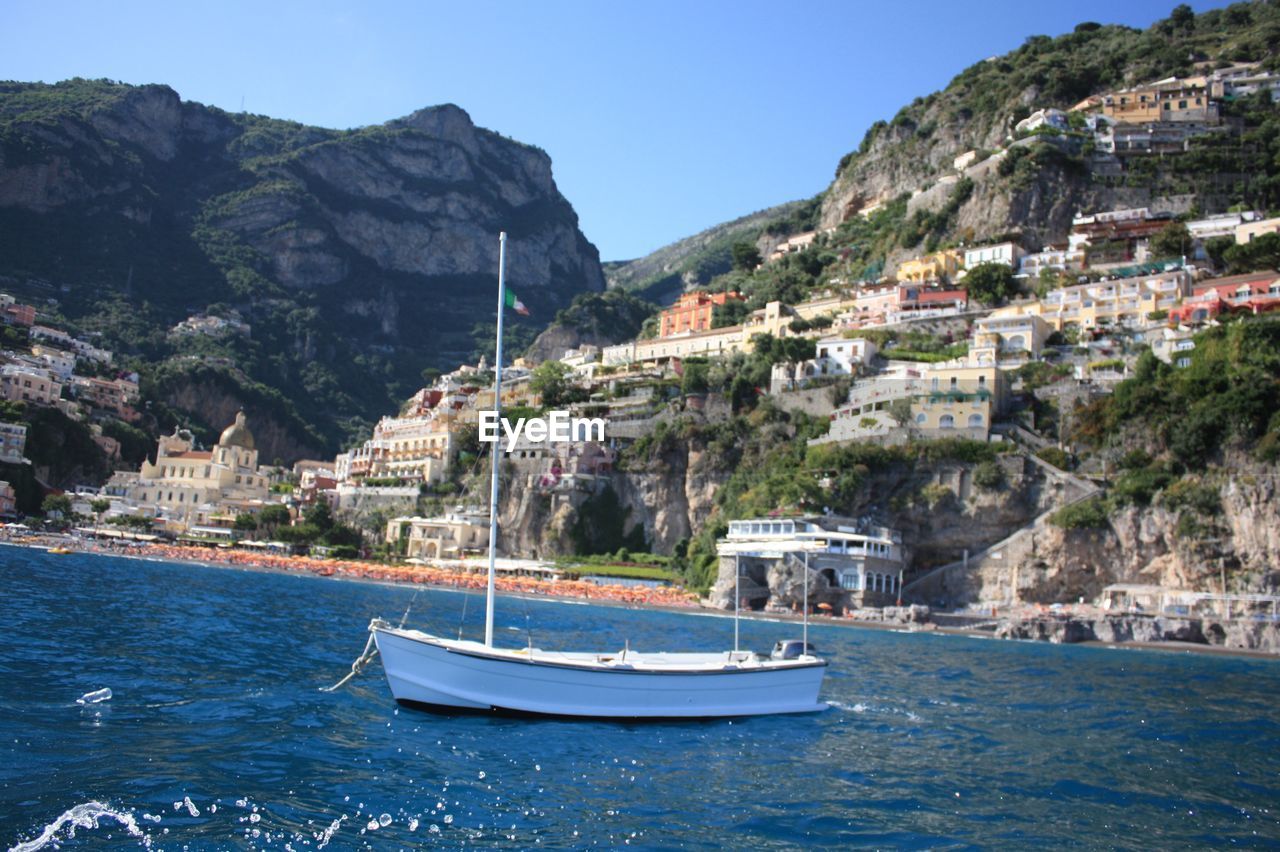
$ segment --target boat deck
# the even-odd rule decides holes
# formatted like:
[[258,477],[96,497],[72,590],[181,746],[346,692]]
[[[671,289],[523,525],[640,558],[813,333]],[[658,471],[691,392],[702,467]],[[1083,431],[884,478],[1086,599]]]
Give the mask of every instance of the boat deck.
[[418,630],[387,630],[409,638],[440,645],[455,652],[495,659],[588,668],[664,672],[704,672],[716,670],[731,671],[750,669],[777,669],[809,666],[824,663],[818,657],[809,656],[787,660],[774,660],[749,651],[699,652],[680,653],[666,652],[643,652],[625,649],[610,653],[550,651],[537,648],[499,648],[468,640],[448,640]]

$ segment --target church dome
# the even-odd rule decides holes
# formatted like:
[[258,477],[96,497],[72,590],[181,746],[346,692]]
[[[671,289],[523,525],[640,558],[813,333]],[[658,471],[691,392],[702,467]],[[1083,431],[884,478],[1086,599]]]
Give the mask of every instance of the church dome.
[[218,442],[222,447],[235,446],[250,450],[256,449],[253,436],[246,424],[246,419],[243,411],[239,411],[234,423],[223,431]]

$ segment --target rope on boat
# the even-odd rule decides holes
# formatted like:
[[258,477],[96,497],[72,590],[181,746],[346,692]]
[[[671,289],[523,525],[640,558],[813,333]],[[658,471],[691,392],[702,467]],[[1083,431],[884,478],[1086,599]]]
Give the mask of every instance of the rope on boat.
[[408,618],[411,610],[418,597],[421,592],[421,586],[415,592],[404,613],[399,623],[398,627],[403,629]]
[[350,672],[334,685],[320,688],[322,692],[331,693],[336,691],[345,685],[357,675],[361,673],[365,667],[378,653],[374,634],[371,629],[365,648],[359,657],[352,663]]

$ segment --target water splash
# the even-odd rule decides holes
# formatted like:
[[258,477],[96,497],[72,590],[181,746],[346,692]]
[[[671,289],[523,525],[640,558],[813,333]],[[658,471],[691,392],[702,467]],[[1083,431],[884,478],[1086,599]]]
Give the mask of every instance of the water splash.
[[99,827],[99,820],[109,818],[121,824],[131,837],[144,838],[144,834],[131,814],[113,810],[109,805],[96,801],[91,801],[77,805],[66,811],[45,827],[39,835],[31,840],[13,846],[8,852],[36,852],[50,847],[57,848],[60,844],[59,833],[66,829],[65,839],[75,838],[77,829],[95,829]]
[[100,703],[111,699],[113,695],[111,688],[103,688],[86,693],[76,700],[77,704],[84,705]]

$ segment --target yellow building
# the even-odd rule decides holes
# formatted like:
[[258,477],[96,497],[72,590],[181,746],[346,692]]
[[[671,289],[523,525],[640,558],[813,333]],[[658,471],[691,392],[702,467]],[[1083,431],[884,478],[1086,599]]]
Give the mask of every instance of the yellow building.
[[834,316],[856,308],[858,303],[856,292],[852,291],[829,290],[822,295],[794,305],[792,311],[799,318],[809,320],[824,316]]
[[209,451],[196,451],[190,433],[179,432],[160,438],[155,462],[144,460],[138,477],[130,483],[127,498],[136,505],[153,511],[157,515],[186,526],[209,523],[216,515],[232,515],[261,508],[269,496],[269,476],[258,468],[258,452],[243,412],[239,412],[234,423],[223,431],[217,444]]
[[456,513],[440,518],[400,517],[388,521],[385,540],[389,544],[398,547],[405,558],[430,559],[461,559],[468,556],[485,554],[488,550],[489,525],[487,516],[479,513]]
[[1087,331],[1098,328],[1119,327],[1137,328],[1151,324],[1149,315],[1158,311],[1169,311],[1191,293],[1191,275],[1182,269],[1154,275],[1077,285],[1050,291],[1043,299],[1018,307],[1024,313],[1041,315],[1053,330],[1061,331],[1069,327]]
[[1143,124],[1155,122],[1197,122],[1216,123],[1219,116],[1218,105],[1204,76],[1180,79],[1173,78],[1133,89],[1103,95],[1100,103],[1101,113],[1119,122],[1130,124]]
[[[911,435],[935,437],[959,436],[986,441],[992,424],[1003,411],[1007,400],[1007,382],[1004,374],[995,365],[975,365],[961,361],[938,364],[897,364],[879,375],[856,383],[851,390],[847,402],[833,411],[828,434],[810,443],[823,443]],[[909,399],[910,407],[905,412],[895,402]],[[905,415],[905,423],[898,420]]]
[[1038,358],[1052,329],[1047,321],[1037,313],[1025,309],[1024,305],[999,310],[974,322],[973,339],[968,356],[970,363],[980,366],[999,366],[1007,369],[1019,366],[1029,360]]
[[963,266],[963,258],[957,250],[942,250],[921,258],[906,261],[898,267],[895,277],[900,282],[924,283],[952,279]]

